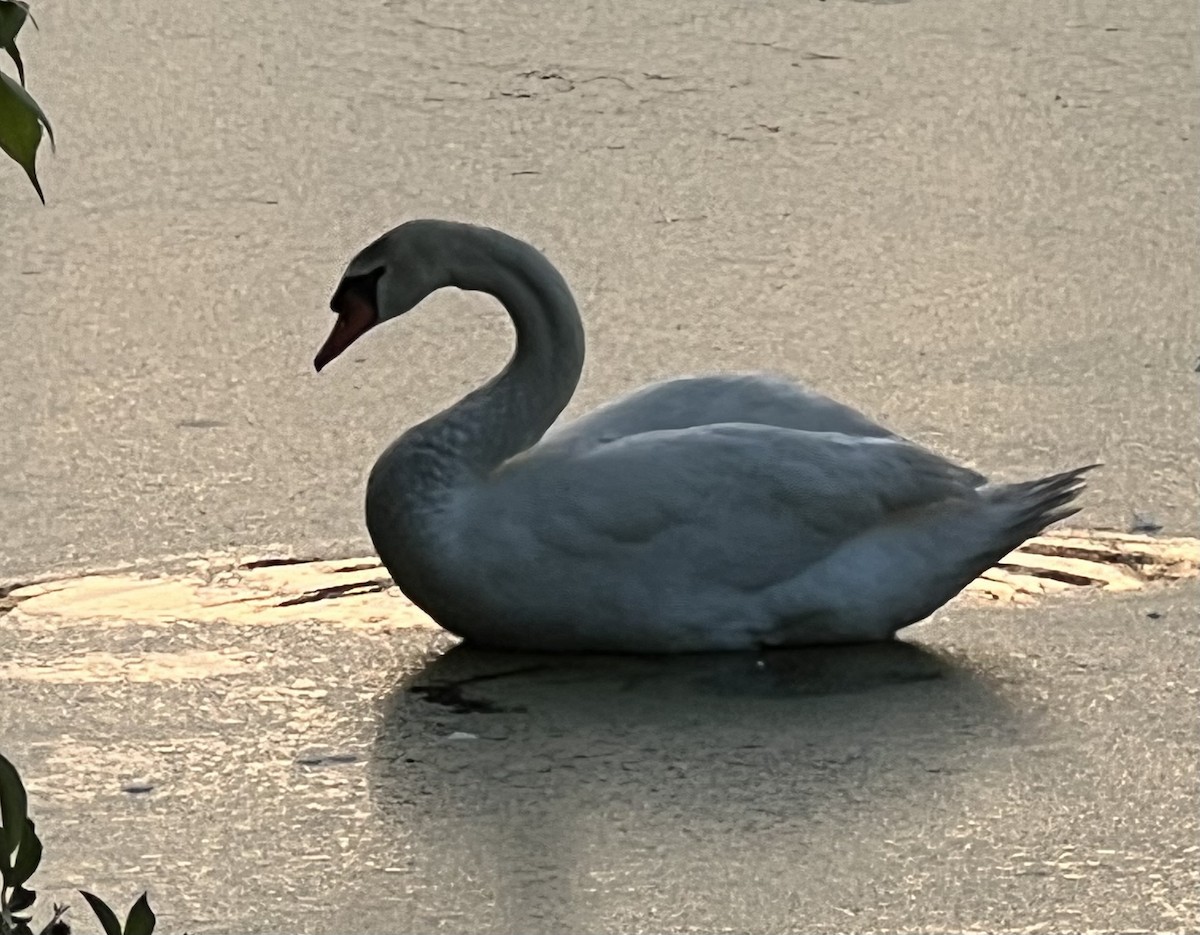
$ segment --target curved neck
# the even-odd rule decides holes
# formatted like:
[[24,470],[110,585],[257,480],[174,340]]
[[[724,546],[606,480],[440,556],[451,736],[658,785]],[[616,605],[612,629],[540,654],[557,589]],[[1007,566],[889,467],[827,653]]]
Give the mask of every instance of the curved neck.
[[511,457],[537,443],[569,403],[581,376],[585,350],[583,327],[575,301],[563,277],[541,253],[529,245],[497,231],[471,228],[459,260],[450,269],[451,284],[461,289],[488,293],[499,300],[512,319],[516,334],[515,352],[504,369],[493,379],[423,426],[444,431],[449,426],[462,441],[457,455],[478,474],[486,474]]
[[563,277],[539,251],[519,240],[490,229],[455,224],[447,248],[445,285],[491,294],[503,304],[516,328],[516,346],[512,358],[499,374],[453,406],[408,431],[381,460],[403,462],[404,479],[396,478],[412,491],[414,473],[443,488],[484,478],[508,459],[535,444],[568,404],[580,379],[585,349],[583,328],[574,299]]
[[453,406],[406,432],[378,459],[368,480],[365,505],[368,530],[380,558],[406,595],[429,613],[447,615],[446,595],[456,592],[452,581],[443,580],[450,572],[440,556],[455,550],[454,523],[446,521],[446,512],[454,510],[458,494],[480,483],[508,459],[534,445],[568,404],[580,377],[584,355],[583,325],[568,287],[558,271],[533,247],[493,230],[446,223],[433,241],[439,274],[432,288],[447,286],[490,293],[503,304],[516,326],[516,351],[502,372]]

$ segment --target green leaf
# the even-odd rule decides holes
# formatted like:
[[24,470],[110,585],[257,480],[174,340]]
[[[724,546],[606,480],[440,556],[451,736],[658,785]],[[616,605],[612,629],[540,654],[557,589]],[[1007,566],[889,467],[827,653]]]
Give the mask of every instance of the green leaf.
[[23,62],[18,49],[14,42],[0,47],[5,49],[16,64],[21,85],[25,86],[25,75]]
[[17,885],[15,888],[12,896],[9,901],[9,908],[10,912],[17,913],[24,911],[33,905],[36,900],[36,892]]
[[6,74],[0,72],[0,148],[23,168],[43,203],[45,198],[36,175],[36,154],[44,126],[53,147],[54,143],[52,128],[40,107],[24,88]]
[[9,843],[8,838],[8,834],[4,827],[0,825],[0,884],[6,887],[10,884],[6,883],[12,871],[12,858],[14,849]]
[[[27,798],[25,788],[14,765],[0,753],[0,824],[5,834],[3,855],[0,859],[7,866],[11,866],[8,862],[12,852],[19,849],[27,818]],[[0,107],[0,135],[3,131],[3,111]],[[0,136],[0,145],[4,142]]]
[[143,893],[132,907],[127,917],[124,929],[124,935],[151,935],[156,927],[156,916],[149,905],[147,893]]
[[39,865],[43,852],[42,844],[36,833],[35,822],[31,819],[27,818],[19,849],[12,865],[12,876],[9,884],[19,886],[29,880]]
[[121,923],[111,908],[100,898],[86,891],[80,890],[80,893],[88,902],[101,924],[106,935],[122,935]]
[[0,49],[6,50],[16,64],[22,87],[25,83],[25,76],[23,64],[15,42],[15,38],[27,18],[32,19],[29,14],[28,5],[22,0],[0,0]]
[[32,19],[29,13],[28,3],[23,0],[0,0],[0,44],[6,44],[13,41],[27,18]]

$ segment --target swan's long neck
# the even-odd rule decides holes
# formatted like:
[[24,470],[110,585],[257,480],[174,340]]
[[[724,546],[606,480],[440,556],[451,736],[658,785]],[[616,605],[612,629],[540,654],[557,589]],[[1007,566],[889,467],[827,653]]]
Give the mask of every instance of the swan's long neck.
[[564,279],[542,254],[525,243],[490,229],[454,226],[446,251],[447,285],[492,294],[507,310],[516,328],[516,352],[501,373],[450,408],[405,433],[378,461],[368,487],[368,517],[395,527],[398,501],[404,512],[435,510],[447,493],[482,480],[511,457],[535,444],[567,405],[577,385],[584,360],[584,335],[576,304]]
[[501,373],[448,410],[421,426],[423,438],[438,437],[450,443],[459,462],[479,477],[487,474],[511,457],[535,444],[556,420],[571,399],[580,378],[585,352],[583,328],[575,302],[563,277],[542,254],[529,245],[495,231],[475,229],[475,250],[464,249],[460,268],[451,273],[460,289],[486,292],[497,298],[509,313],[516,330],[515,353]]

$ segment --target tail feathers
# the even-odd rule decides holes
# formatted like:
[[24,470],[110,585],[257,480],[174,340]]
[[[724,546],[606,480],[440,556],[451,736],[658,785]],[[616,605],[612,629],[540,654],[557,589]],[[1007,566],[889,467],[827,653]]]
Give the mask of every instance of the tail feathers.
[[[968,547],[961,553],[962,557],[931,584],[924,594],[925,600],[905,609],[910,612],[896,616],[890,631],[925,618],[969,584],[972,580],[997,563],[1027,540],[1039,534],[1052,524],[1077,513],[1079,508],[1071,504],[1085,488],[1085,474],[1101,465],[1093,464],[1024,483],[985,486],[979,492],[989,504],[995,520],[985,541],[978,544],[978,552]],[[986,530],[986,526],[977,528],[980,533]]]
[[1024,483],[986,485],[978,489],[979,498],[954,500],[908,516],[904,521],[882,525],[848,541],[834,553],[769,592],[768,613],[780,623],[768,642],[785,644],[882,639],[929,616],[975,579],[1025,542],[1054,523],[1078,512],[1073,503],[1085,487],[1085,475],[1100,465],[1090,465]]
[[998,506],[1007,507],[1011,510],[1004,550],[998,556],[1002,556],[1028,539],[1039,534],[1052,524],[1075,514],[1081,508],[1071,505],[1085,488],[1085,475],[1101,465],[1096,463],[1028,482],[993,487],[982,492]]

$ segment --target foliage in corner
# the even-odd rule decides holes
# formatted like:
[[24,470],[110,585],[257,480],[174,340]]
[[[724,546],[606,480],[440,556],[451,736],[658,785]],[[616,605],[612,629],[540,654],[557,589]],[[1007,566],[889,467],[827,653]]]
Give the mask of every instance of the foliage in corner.
[[[30,922],[37,897],[36,892],[26,886],[39,864],[42,856],[42,844],[36,833],[35,822],[27,816],[28,797],[17,770],[9,760],[0,753],[0,935],[33,935]],[[157,919],[149,904],[147,896],[144,892],[131,908],[123,925],[113,910],[96,895],[80,890],[81,894],[90,905],[106,935],[152,935]],[[39,935],[69,935],[71,929],[63,918],[68,908],[55,903],[50,921],[40,930]]]
[[54,147],[53,131],[46,115],[26,89],[24,64],[16,44],[16,37],[27,20],[36,25],[25,0],[0,0],[0,49],[7,53],[16,66],[19,81],[0,71],[0,148],[24,170],[43,204],[45,199],[36,171],[36,156],[44,131]]

